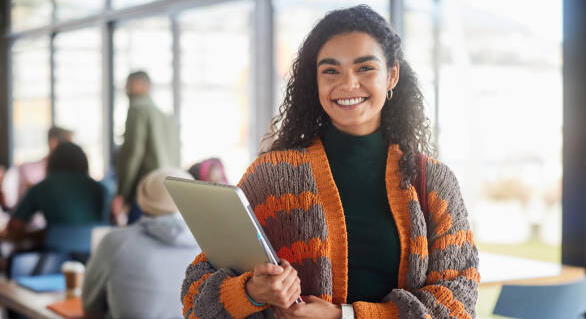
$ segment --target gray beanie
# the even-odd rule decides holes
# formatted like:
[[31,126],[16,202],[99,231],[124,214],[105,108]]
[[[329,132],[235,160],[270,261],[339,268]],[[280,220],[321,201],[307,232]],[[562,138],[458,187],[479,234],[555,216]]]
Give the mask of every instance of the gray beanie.
[[163,184],[163,182],[167,176],[171,176],[176,177],[193,180],[193,177],[185,171],[175,168],[161,168],[151,172],[141,179],[137,188],[137,201],[139,206],[144,213],[151,216],[156,216],[174,213],[178,211],[171,197],[168,193]]

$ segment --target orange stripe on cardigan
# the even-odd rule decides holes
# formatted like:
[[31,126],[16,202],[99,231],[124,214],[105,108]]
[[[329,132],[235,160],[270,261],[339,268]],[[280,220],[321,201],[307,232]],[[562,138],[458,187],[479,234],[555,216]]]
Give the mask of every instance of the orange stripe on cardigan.
[[424,258],[428,256],[428,246],[427,237],[425,236],[419,236],[415,238],[415,240],[411,237],[410,244],[410,250],[411,254],[416,254],[422,259],[426,259]]
[[447,246],[452,245],[462,246],[463,244],[468,243],[474,246],[472,231],[468,229],[469,230],[463,230],[459,231],[454,234],[449,234],[439,238],[434,241],[432,248],[433,250],[438,249],[444,250]]
[[424,316],[426,319],[434,319],[431,317],[432,316],[426,313]]
[[200,279],[194,282],[192,282],[190,286],[188,291],[184,297],[183,302],[183,314],[184,318],[187,313],[187,311],[193,307],[195,294],[198,294],[198,290],[200,286],[208,277],[212,275],[212,273],[208,273],[203,275]]
[[415,189],[412,185],[407,189],[400,188],[401,178],[401,174],[399,170],[399,161],[402,156],[402,152],[397,144],[389,146],[386,167],[386,182],[387,194],[391,210],[398,230],[401,247],[401,255],[399,267],[398,284],[398,288],[403,289],[407,288],[406,282],[409,265],[410,237],[411,239],[409,201],[417,201],[417,194]]
[[237,277],[229,277],[223,280],[220,286],[219,302],[223,305],[225,310],[230,314],[232,318],[245,318],[252,314],[263,310],[269,307],[268,305],[260,306],[253,305],[247,298],[245,288],[246,283],[252,276],[252,272],[247,272]]
[[355,317],[359,319],[366,318],[398,318],[399,314],[398,308],[393,302],[389,301],[384,303],[360,302],[354,302],[353,306],[355,313]]
[[260,156],[249,167],[245,173],[240,180],[239,187],[243,181],[247,179],[249,175],[253,174],[257,167],[263,164],[271,164],[275,166],[281,163],[287,163],[295,167],[309,162],[309,159],[302,152],[291,150],[286,151],[273,151]]
[[479,284],[480,279],[480,275],[476,269],[472,267],[464,269],[460,273],[458,270],[452,269],[444,270],[443,272],[435,271],[430,272],[427,278],[427,284],[435,284],[441,280],[454,280],[456,277],[461,276],[465,277],[468,280],[472,280]]
[[317,258],[327,256],[327,241],[323,242],[318,238],[311,238],[307,243],[304,241],[299,241],[295,242],[289,247],[282,247],[277,253],[278,257],[286,260],[292,263],[297,263],[301,264],[305,259],[312,259],[315,263],[317,260]]
[[332,270],[332,299],[333,303],[338,304],[346,303],[347,293],[348,267],[348,250],[347,233],[344,213],[337,187],[333,179],[326,154],[320,139],[317,137],[307,149],[313,176],[316,182],[320,204],[323,206],[326,222],[328,234],[326,238],[327,255],[330,259]]
[[446,212],[447,207],[447,203],[444,199],[440,199],[437,192],[433,191],[428,194],[428,209],[431,214],[432,220],[435,225],[435,234],[440,236],[447,232],[451,228],[452,224],[452,218],[450,214]]
[[197,264],[202,262],[206,262],[208,261],[207,258],[203,252],[196,256],[194,260],[191,264],[193,265],[197,265]]
[[289,214],[292,209],[302,209],[307,211],[309,208],[318,203],[317,195],[310,192],[304,192],[296,196],[290,193],[284,194],[278,198],[276,196],[272,195],[267,198],[264,203],[257,205],[254,209],[255,214],[260,224],[264,227],[268,218],[274,217],[276,212],[285,211]]
[[478,284],[480,281],[480,275],[477,270],[477,269],[472,267],[470,268],[464,269],[461,274],[467,278],[467,280],[473,280]]
[[193,313],[194,312],[190,313],[189,317],[186,319],[201,319],[193,314]]
[[470,315],[466,310],[463,304],[459,301],[455,299],[452,292],[448,288],[441,286],[435,285],[430,286],[426,286],[421,289],[430,293],[435,297],[438,304],[441,304],[448,309],[450,317],[454,317],[460,319],[473,319]]

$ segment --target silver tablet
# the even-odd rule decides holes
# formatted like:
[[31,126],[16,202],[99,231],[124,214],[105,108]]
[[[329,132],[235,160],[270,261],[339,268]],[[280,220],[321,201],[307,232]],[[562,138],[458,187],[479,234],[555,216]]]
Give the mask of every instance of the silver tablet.
[[240,273],[252,270],[255,265],[267,262],[279,265],[279,260],[276,254],[256,218],[252,208],[241,189],[235,186],[227,185],[222,185],[206,182],[189,180],[173,177],[166,177],[164,184],[174,201],[194,237],[211,264],[218,268],[228,268]]

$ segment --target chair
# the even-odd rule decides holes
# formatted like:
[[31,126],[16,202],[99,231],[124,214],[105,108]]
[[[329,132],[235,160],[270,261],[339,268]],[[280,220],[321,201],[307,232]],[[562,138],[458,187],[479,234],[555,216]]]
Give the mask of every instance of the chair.
[[559,285],[545,285],[541,286],[525,285],[503,285],[502,289],[493,313],[499,315],[520,318],[549,319],[561,319],[559,318],[569,319],[586,318],[586,277],[578,281]]
[[47,250],[69,255],[71,258],[85,263],[89,256],[91,249],[91,236],[94,228],[103,226],[104,224],[101,223],[97,224],[73,225],[53,225],[48,228],[45,240],[45,246]]

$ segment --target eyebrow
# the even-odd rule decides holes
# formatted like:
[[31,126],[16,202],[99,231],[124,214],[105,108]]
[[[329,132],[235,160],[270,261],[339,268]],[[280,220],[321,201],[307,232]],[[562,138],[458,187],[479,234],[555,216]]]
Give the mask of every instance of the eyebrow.
[[[368,55],[370,56],[364,56],[356,58],[353,62],[355,64],[361,63],[374,60],[380,62],[379,58],[373,55]],[[340,65],[340,62],[335,59],[331,58],[324,58],[318,62],[318,67],[323,64],[338,65]]]

